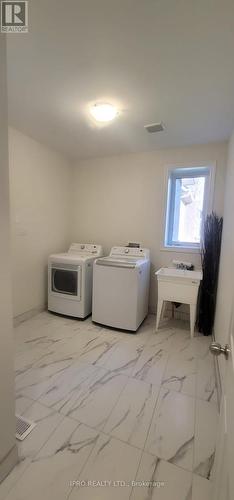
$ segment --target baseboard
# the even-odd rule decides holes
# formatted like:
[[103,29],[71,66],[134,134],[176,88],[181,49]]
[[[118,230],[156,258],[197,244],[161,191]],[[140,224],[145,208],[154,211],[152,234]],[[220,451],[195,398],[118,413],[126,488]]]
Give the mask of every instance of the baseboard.
[[13,320],[13,325],[16,326],[25,321],[42,312],[47,309],[47,305],[45,304],[40,306],[39,306],[23,313],[14,317]]
[[16,443],[13,447],[3,459],[1,460],[0,465],[0,483],[4,480],[18,462],[18,453]]

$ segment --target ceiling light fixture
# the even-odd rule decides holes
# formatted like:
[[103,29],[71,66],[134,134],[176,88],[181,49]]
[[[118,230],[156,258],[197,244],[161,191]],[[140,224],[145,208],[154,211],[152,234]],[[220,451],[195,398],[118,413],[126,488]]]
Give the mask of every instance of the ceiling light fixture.
[[108,122],[113,120],[118,115],[118,111],[116,107],[110,104],[106,103],[96,103],[90,107],[90,112],[94,119],[99,122]]

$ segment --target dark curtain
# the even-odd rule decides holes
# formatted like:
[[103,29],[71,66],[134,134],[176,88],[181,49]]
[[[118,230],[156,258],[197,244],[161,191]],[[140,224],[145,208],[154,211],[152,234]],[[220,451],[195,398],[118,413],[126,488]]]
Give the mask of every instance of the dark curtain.
[[218,217],[214,212],[206,217],[204,228],[201,253],[203,276],[203,280],[201,284],[198,318],[198,328],[200,332],[207,336],[212,334],[215,315],[216,302],[218,279],[219,265],[221,246],[223,219],[222,217]]

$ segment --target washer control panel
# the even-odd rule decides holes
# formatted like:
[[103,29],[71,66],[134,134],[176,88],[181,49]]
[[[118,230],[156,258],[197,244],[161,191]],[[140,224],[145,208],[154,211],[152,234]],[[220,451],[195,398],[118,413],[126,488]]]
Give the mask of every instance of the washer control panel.
[[110,254],[110,256],[119,256],[119,257],[123,256],[139,258],[143,257],[145,258],[149,258],[149,250],[145,248],[139,248],[123,247],[119,247],[115,246],[117,247],[112,247]]

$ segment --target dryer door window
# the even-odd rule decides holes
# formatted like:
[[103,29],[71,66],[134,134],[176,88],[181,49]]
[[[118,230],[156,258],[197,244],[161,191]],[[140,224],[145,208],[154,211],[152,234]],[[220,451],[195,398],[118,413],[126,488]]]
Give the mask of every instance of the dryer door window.
[[80,295],[79,284],[79,268],[75,270],[66,269],[52,268],[52,291],[57,293],[74,296],[78,297]]

